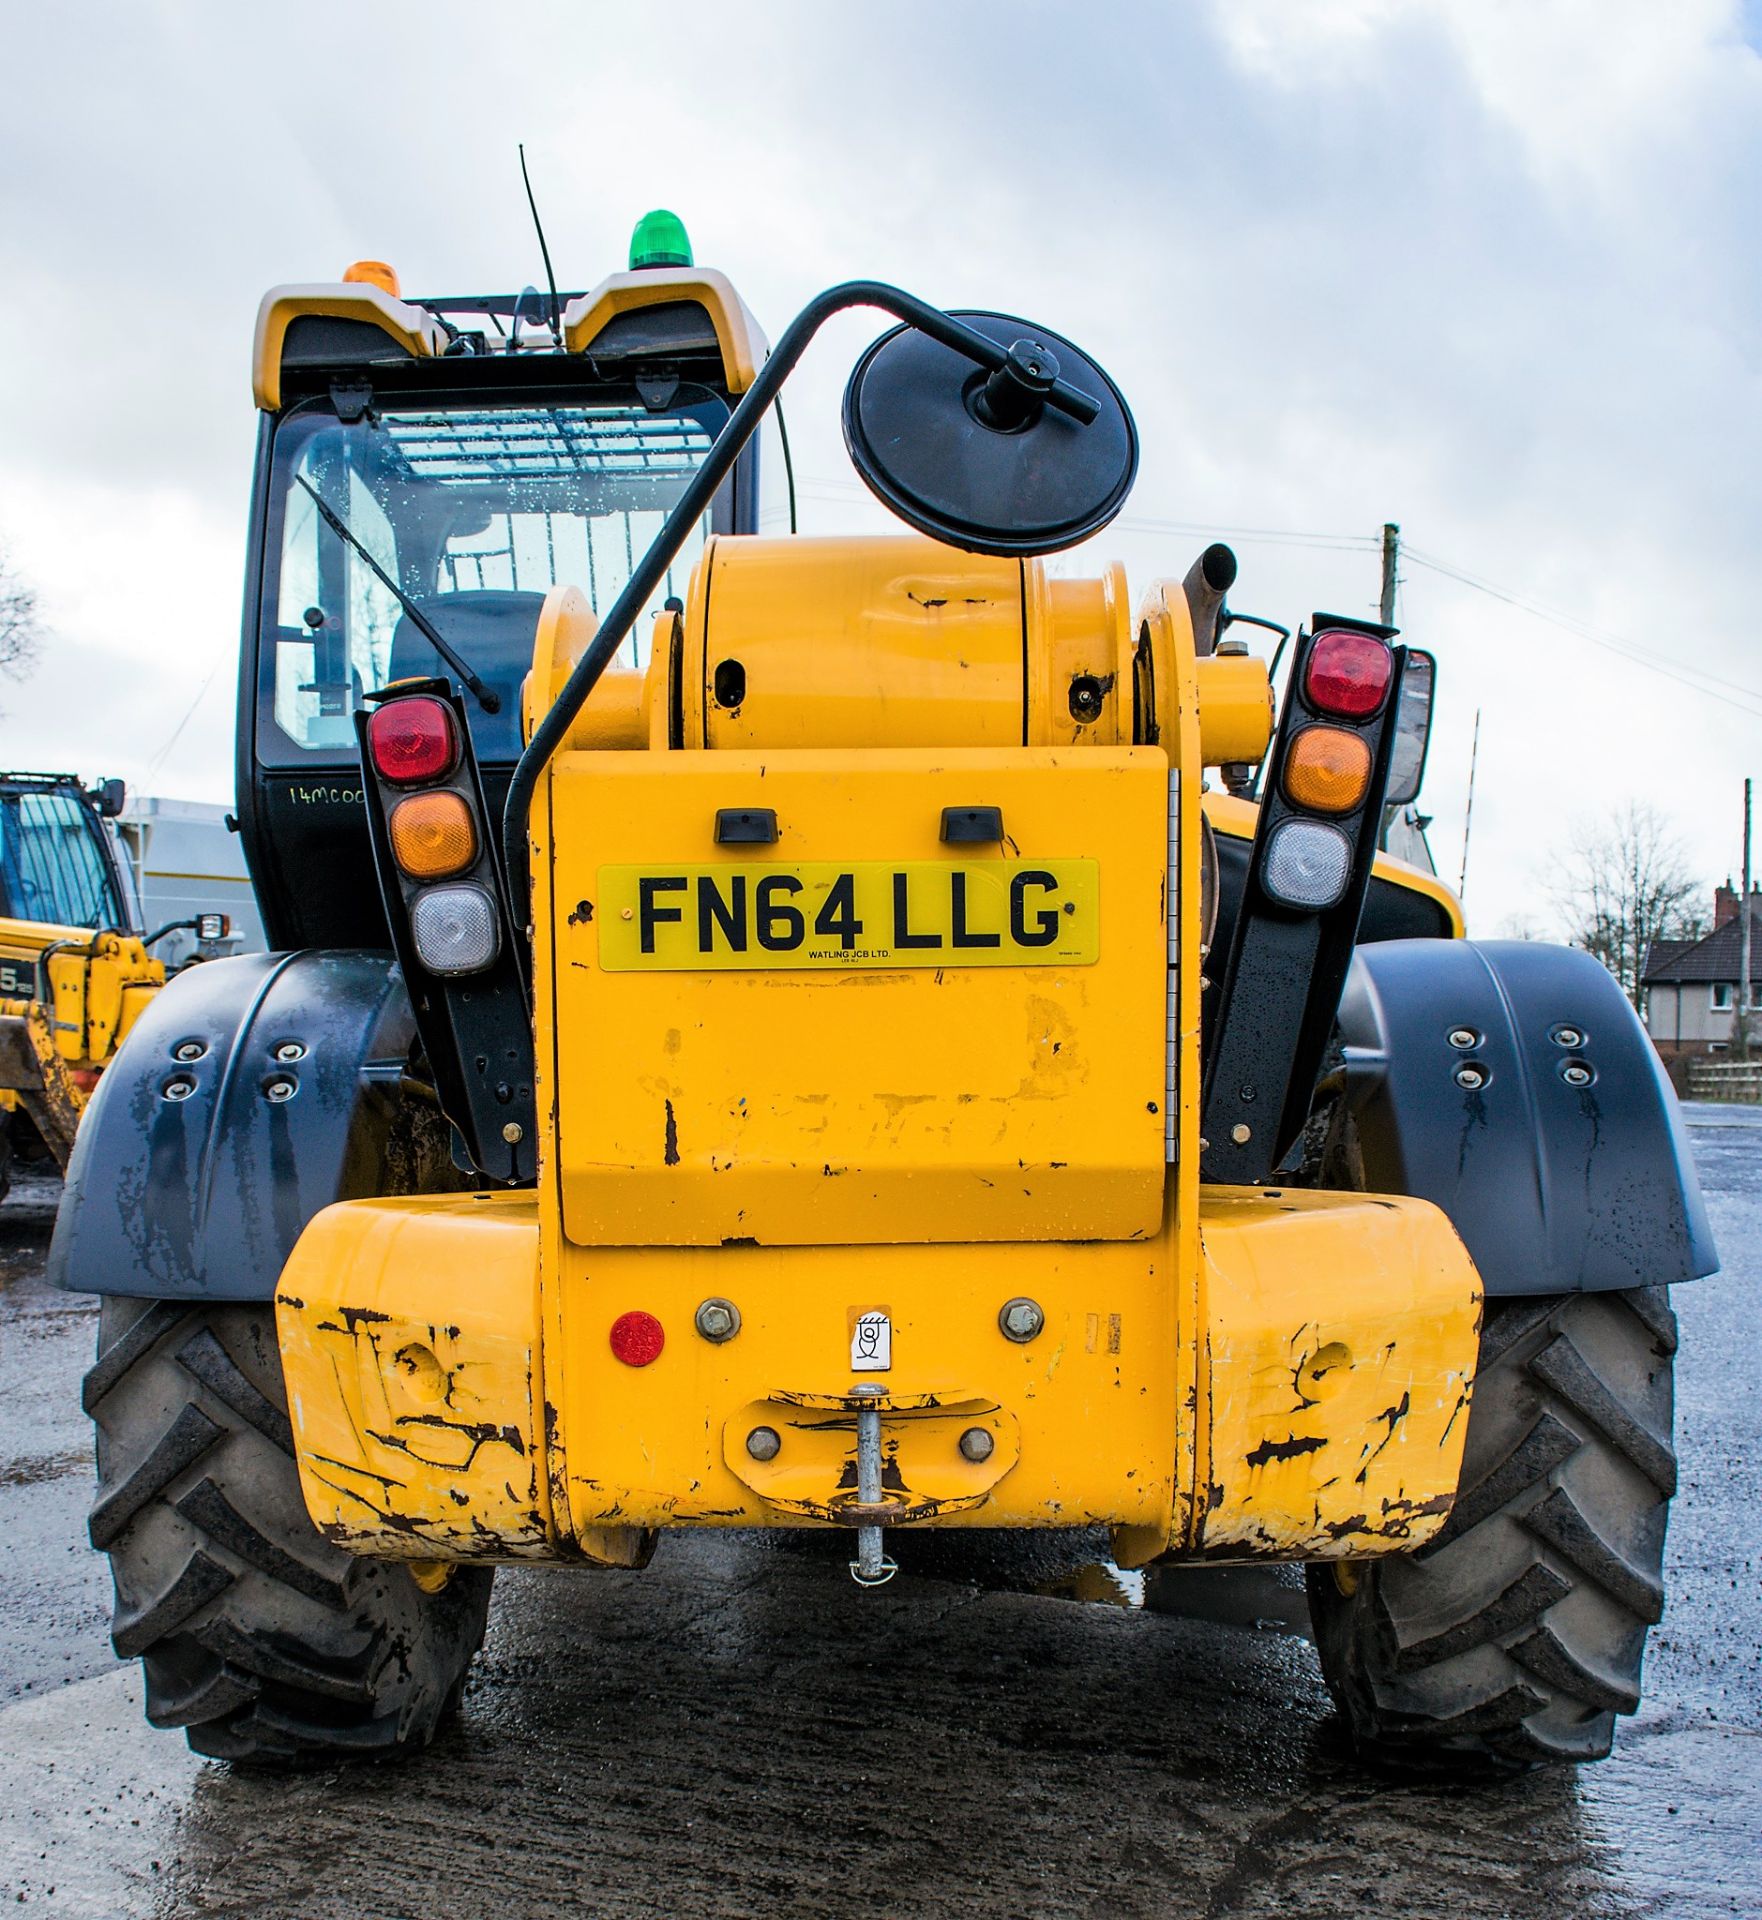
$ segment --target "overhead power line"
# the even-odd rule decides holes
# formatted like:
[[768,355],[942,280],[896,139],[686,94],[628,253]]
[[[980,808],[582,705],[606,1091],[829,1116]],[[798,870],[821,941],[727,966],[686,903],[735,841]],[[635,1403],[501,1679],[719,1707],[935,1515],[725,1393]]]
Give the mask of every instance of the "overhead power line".
[[1641,667],[1746,712],[1762,716],[1762,691],[1697,667],[1661,659],[1637,644],[1459,567],[1446,560],[1405,543],[1402,550],[1405,560],[1471,588]]

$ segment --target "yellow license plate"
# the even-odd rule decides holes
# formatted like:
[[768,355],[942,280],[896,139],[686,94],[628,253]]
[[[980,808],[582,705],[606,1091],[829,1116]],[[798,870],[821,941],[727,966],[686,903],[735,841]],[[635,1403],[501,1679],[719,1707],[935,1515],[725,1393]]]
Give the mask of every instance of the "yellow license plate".
[[599,959],[611,971],[1090,965],[1099,958],[1099,874],[1096,860],[1076,858],[1047,861],[655,865],[609,865],[599,868]]

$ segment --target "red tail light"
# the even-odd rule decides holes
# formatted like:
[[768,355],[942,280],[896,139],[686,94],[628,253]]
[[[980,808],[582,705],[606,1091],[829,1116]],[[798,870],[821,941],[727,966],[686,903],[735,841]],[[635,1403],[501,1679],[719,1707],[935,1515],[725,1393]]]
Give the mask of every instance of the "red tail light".
[[368,721],[367,735],[373,763],[379,774],[390,783],[407,784],[437,780],[451,770],[458,755],[452,716],[440,700],[425,696],[413,696],[379,705]]
[[1377,712],[1388,690],[1393,675],[1393,657],[1389,644],[1378,636],[1344,629],[1328,629],[1314,636],[1303,683],[1305,695],[1312,707],[1337,717],[1359,719]]

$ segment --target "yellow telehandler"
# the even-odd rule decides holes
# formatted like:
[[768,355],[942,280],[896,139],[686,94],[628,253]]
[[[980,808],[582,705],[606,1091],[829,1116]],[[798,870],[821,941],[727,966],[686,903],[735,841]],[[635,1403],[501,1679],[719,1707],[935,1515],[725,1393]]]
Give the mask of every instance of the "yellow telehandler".
[[[1045,325],[859,281],[818,296],[770,348],[727,279],[695,267],[677,220],[650,216],[625,271],[585,293],[407,300],[383,263],[265,298],[253,358],[260,425],[242,648],[237,805],[272,951],[193,968],[151,1000],[98,1088],[76,1145],[51,1257],[60,1283],[104,1294],[99,1356],[83,1387],[100,1461],[90,1535],[115,1569],[117,1653],[144,1661],[148,1718],[217,1758],[268,1766],[421,1745],[458,1701],[500,1563],[636,1570],[679,1528],[840,1529],[858,1582],[884,1582],[910,1529],[1110,1527],[1118,1562],[1304,1563],[1325,1677],[1360,1748],[1390,1764],[1503,1767],[1597,1758],[1637,1700],[1673,1479],[1669,1287],[1716,1260],[1668,1086],[1621,990],[1582,952],[1468,940],[1447,890],[1377,851],[1385,814],[1418,790],[1432,674],[1387,626],[1319,612],[1303,625],[1277,715],[1265,665],[1217,642],[1235,562],[1222,547],[1132,596],[1119,566],[1044,564],[1108,524],[1133,484],[1138,428],[1101,365]],[[756,427],[823,321],[860,306],[886,321],[846,388],[842,429],[856,471],[904,525],[888,538],[759,538]]]

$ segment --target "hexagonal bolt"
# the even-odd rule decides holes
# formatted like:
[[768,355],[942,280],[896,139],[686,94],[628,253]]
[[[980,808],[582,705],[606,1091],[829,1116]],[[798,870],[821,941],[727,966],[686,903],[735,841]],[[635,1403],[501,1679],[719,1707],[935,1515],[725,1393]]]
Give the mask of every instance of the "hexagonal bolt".
[[1038,1337],[1044,1326],[1044,1312],[1036,1302],[1026,1297],[1015,1297],[1005,1302],[998,1315],[1000,1329],[1009,1340],[1024,1344]]
[[173,1050],[173,1058],[180,1063],[190,1063],[202,1058],[207,1050],[205,1043],[194,1039],[181,1042]]
[[694,1323],[699,1336],[714,1344],[721,1344],[733,1338],[740,1330],[741,1318],[738,1308],[729,1300],[719,1297],[712,1297],[703,1301],[695,1312]]
[[162,1096],[168,1101],[179,1101],[189,1098],[196,1090],[195,1081],[183,1076],[175,1076],[165,1082],[162,1088]]
[[284,1103],[292,1099],[297,1089],[297,1084],[292,1078],[278,1078],[269,1082],[264,1089],[265,1097],[269,1102],[277,1104]]
[[1480,1043],[1480,1035],[1474,1028],[1466,1026],[1458,1026],[1451,1029],[1448,1035],[1448,1042],[1451,1047],[1459,1051],[1470,1051]]
[[297,1041],[285,1041],[274,1048],[273,1058],[280,1064],[290,1064],[298,1061],[306,1057],[307,1049],[304,1044]]
[[775,1459],[780,1452],[781,1440],[776,1430],[768,1426],[760,1425],[749,1431],[745,1444],[748,1454],[755,1462],[766,1463]]
[[1552,1030],[1550,1037],[1556,1045],[1572,1051],[1583,1046],[1585,1037],[1582,1030],[1568,1024],[1561,1024]]
[[1570,1086],[1577,1088],[1588,1086],[1594,1078],[1592,1070],[1582,1062],[1570,1061],[1561,1066],[1561,1078]]
[[524,1130],[520,1123],[512,1121],[505,1123],[501,1131],[504,1142],[510,1145],[518,1144],[524,1138]]
[[1461,1088],[1468,1091],[1476,1091],[1485,1087],[1489,1077],[1485,1070],[1477,1064],[1469,1062],[1459,1066],[1454,1075],[1455,1083]]
[[993,1453],[995,1446],[995,1438],[989,1429],[981,1426],[967,1428],[960,1436],[959,1449],[965,1459],[976,1464],[986,1461]]

